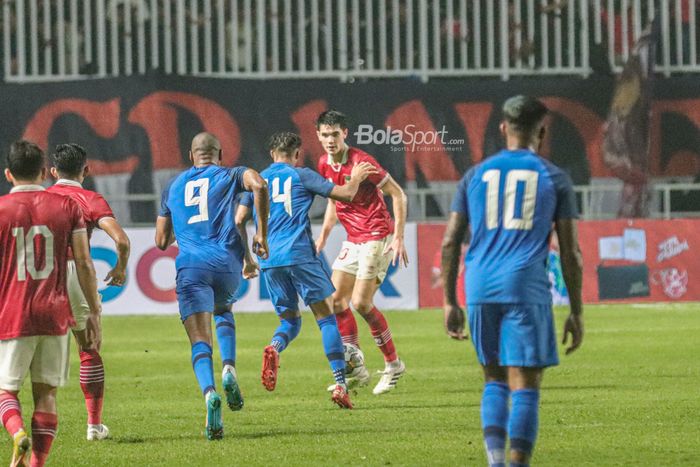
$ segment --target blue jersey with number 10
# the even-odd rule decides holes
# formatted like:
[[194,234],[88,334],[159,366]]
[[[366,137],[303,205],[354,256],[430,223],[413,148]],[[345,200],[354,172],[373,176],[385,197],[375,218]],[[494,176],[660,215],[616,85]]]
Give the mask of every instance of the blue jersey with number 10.
[[551,304],[550,286],[546,268],[552,224],[556,219],[577,218],[576,201],[570,178],[559,168],[529,150],[505,150],[490,157],[468,171],[459,184],[451,210],[467,217],[471,231],[471,242],[465,259],[466,269],[465,279],[468,303]]
[[177,270],[185,268],[196,268],[219,272],[241,272],[242,244],[235,223],[235,206],[236,196],[244,191],[243,178],[246,167],[231,168],[212,165],[204,167],[192,167],[174,178],[162,194],[160,216],[171,217],[179,251],[176,261]]
[[[289,164],[280,162],[272,164],[260,174],[267,181],[270,201],[270,215],[268,223],[268,237],[269,259],[260,259],[260,265],[262,269],[308,263],[316,260],[316,254],[308,213],[316,194],[327,198],[335,185],[308,168],[293,167]],[[253,206],[252,196],[246,194],[240,203],[249,207]]]

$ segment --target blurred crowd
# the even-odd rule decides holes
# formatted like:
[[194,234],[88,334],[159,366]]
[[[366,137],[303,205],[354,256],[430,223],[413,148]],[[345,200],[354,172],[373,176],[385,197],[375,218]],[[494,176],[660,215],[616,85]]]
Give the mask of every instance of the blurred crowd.
[[[184,24],[186,38],[185,69],[190,73],[205,72],[206,35],[212,35],[212,65],[214,71],[256,71],[260,69],[259,36],[265,37],[265,69],[313,70],[315,65],[324,70],[380,68],[382,63],[389,69],[420,68],[421,36],[428,40],[428,68],[437,69],[453,64],[457,69],[501,64],[501,2],[491,2],[493,14],[487,14],[487,0],[467,1],[466,23],[463,19],[459,1],[437,0],[427,2],[427,31],[422,30],[417,1],[385,2],[386,10],[380,11],[380,2],[359,1],[359,14],[352,14],[353,2],[347,1],[347,12],[339,12],[337,1],[327,10],[325,2],[318,2],[318,11],[312,14],[310,1],[290,1],[291,11],[285,11],[285,2],[267,2],[263,15],[264,33],[259,28],[257,2],[248,0],[224,1],[222,22],[217,0],[105,0],[104,38],[99,37],[96,10],[86,16],[82,10],[86,2],[62,2],[63,11],[59,11],[59,2],[36,1],[37,32],[31,30],[30,0],[24,1],[24,51],[19,50],[16,0],[0,0],[0,4],[9,3],[10,22],[10,72],[16,74],[22,52],[29,71],[39,74],[59,74],[61,51],[65,58],[66,74],[96,74],[98,42],[105,41],[107,74],[123,74],[128,65],[135,73],[140,62],[147,69],[164,68],[166,28],[170,23],[173,71],[178,69],[176,40],[179,24]],[[582,25],[579,3],[565,0],[534,1],[534,22],[528,21],[529,1],[508,0],[507,26],[509,65],[535,69],[556,64],[569,65],[570,28],[573,23],[574,49],[579,51]],[[605,73],[621,62],[625,41],[631,49],[634,29],[632,3],[616,0],[612,15],[605,9],[609,3],[604,1],[598,19],[591,2],[589,14],[591,65],[595,71]],[[671,64],[689,63],[692,37],[690,3],[695,2],[700,13],[700,0],[680,0],[681,34],[675,33],[677,11],[673,1],[669,15],[672,32],[670,36]],[[38,49],[38,71],[30,70],[32,43]],[[338,37],[341,30],[346,31],[347,55],[342,53]],[[151,34],[157,28],[159,50],[151,54]],[[601,20],[602,37],[596,42],[592,24]],[[221,63],[219,39],[222,32],[226,53]],[[185,4],[184,21],[178,22],[178,4]],[[641,18],[648,18],[648,2],[642,2]],[[682,58],[675,53],[677,37],[682,41]],[[608,22],[612,16],[614,37],[608,37]],[[493,37],[493,58],[489,57],[488,37]],[[292,44],[287,44],[287,28],[292,28]],[[610,57],[607,45],[612,39],[614,56]],[[622,13],[623,4],[628,6],[627,16]],[[299,40],[300,30],[304,32],[305,41]],[[141,37],[145,38],[145,47],[140,47]],[[195,31],[199,40],[191,40]],[[291,49],[291,61],[285,54]],[[77,71],[70,67],[77,62]]]

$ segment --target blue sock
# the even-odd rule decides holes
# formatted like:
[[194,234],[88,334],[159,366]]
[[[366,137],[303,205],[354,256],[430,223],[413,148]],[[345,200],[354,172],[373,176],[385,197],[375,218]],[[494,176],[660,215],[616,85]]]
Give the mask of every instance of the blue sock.
[[508,407],[510,391],[507,383],[497,382],[486,382],[482,396],[481,411],[482,427],[489,465],[491,467],[505,467],[505,448],[507,433],[506,431],[508,422]]
[[535,389],[521,389],[512,392],[512,409],[509,424],[510,449],[531,455],[537,435],[538,427],[538,414],[539,390]]
[[280,324],[276,330],[270,344],[280,353],[296,338],[300,331],[301,327],[301,318],[299,317],[286,319],[280,318]]
[[331,315],[324,318],[317,320],[322,336],[323,347],[330,364],[330,366],[337,384],[345,384],[345,361],[342,338],[338,329],[337,322],[335,315]]
[[202,341],[198,341],[193,344],[191,349],[192,357],[192,363],[195,375],[203,394],[205,394],[211,390],[215,390],[212,359],[212,349],[210,345]]
[[219,349],[223,365],[230,365],[235,367],[236,353],[236,341],[235,322],[233,314],[229,311],[223,313],[214,315],[214,319],[216,327],[216,331]]

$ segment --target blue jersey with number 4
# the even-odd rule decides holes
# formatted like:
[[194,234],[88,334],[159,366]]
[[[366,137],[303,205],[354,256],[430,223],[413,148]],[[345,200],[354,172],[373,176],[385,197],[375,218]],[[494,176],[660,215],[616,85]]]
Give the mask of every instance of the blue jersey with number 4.
[[[270,215],[268,223],[268,236],[269,258],[265,260],[260,259],[260,265],[262,269],[308,263],[316,260],[316,253],[308,213],[316,194],[327,198],[335,185],[308,168],[294,167],[286,163],[273,163],[260,174],[267,181],[270,200]],[[247,207],[253,207],[253,197],[248,193],[240,202]]]
[[553,164],[528,150],[504,150],[490,157],[468,171],[459,184],[451,210],[467,217],[471,231],[471,242],[465,258],[466,270],[465,277],[468,304],[491,303],[551,304],[550,286],[547,273],[547,261],[550,235],[555,219],[577,218],[576,200],[571,181],[567,174]]
[[246,167],[231,168],[211,165],[204,167],[193,167],[181,173],[171,181],[162,194],[160,216],[171,217],[179,251],[176,261],[177,270],[185,268],[196,268],[219,272],[241,272],[242,245],[235,223],[235,206],[236,196],[244,191],[243,178]]

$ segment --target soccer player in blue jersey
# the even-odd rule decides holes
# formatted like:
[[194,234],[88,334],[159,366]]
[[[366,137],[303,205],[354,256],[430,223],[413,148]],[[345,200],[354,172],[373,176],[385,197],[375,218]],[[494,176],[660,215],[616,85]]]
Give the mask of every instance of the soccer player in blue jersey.
[[548,110],[539,100],[523,96],[516,96],[507,100],[503,108],[504,120],[499,127],[506,140],[506,149],[486,159],[469,170],[458,185],[442,247],[442,263],[446,325],[449,336],[464,339],[464,314],[457,304],[455,285],[461,242],[471,234],[470,245],[465,258],[466,272],[466,291],[470,332],[485,379],[481,410],[482,426],[489,466],[506,466],[506,439],[510,438],[510,466],[528,466],[537,435],[539,391],[544,369],[558,364],[550,288],[546,266],[550,236],[553,223],[559,239],[564,279],[570,295],[570,313],[564,325],[564,345],[571,336],[571,344],[566,351],[567,356],[581,345],[583,336],[582,304],[581,299],[582,263],[575,220],[577,216],[576,202],[570,178],[560,169],[537,154],[545,133],[544,120]]
[[253,192],[255,206],[262,214],[258,219],[253,251],[261,257],[267,257],[267,215],[269,207],[266,183],[256,171],[242,167],[221,167],[222,153],[218,138],[208,133],[201,133],[194,137],[189,155],[194,166],[174,177],[162,194],[161,207],[156,226],[156,244],[163,251],[177,239],[179,251],[176,261],[177,276],[176,286],[180,315],[191,344],[192,363],[195,375],[207,403],[206,434],[208,439],[220,439],[223,435],[221,400],[215,389],[212,358],[212,338],[211,321],[213,313],[223,366],[222,382],[228,406],[232,410],[240,410],[244,404],[237,381],[235,367],[236,349],[235,324],[231,309],[242,272],[243,247],[234,220],[234,203],[237,195],[245,191]]
[[[262,383],[269,392],[275,389],[279,364],[279,355],[299,333],[301,326],[301,316],[298,305],[299,295],[311,309],[321,331],[323,346],[335,379],[336,385],[332,393],[332,400],[342,408],[352,408],[345,380],[345,364],[342,340],[328,299],[335,291],[328,273],[316,253],[308,212],[316,195],[346,202],[352,201],[362,181],[378,171],[372,164],[363,162],[354,167],[349,180],[344,186],[336,186],[311,169],[295,167],[299,157],[301,142],[300,137],[294,133],[282,132],[271,136],[268,145],[274,163],[260,173],[270,188],[270,207],[269,234],[270,256],[260,261],[262,276],[268,287],[272,302],[281,322],[270,343],[264,350],[262,376]],[[240,230],[244,229],[253,203],[249,194],[242,199],[236,218]],[[256,217],[260,217],[256,208]]]

